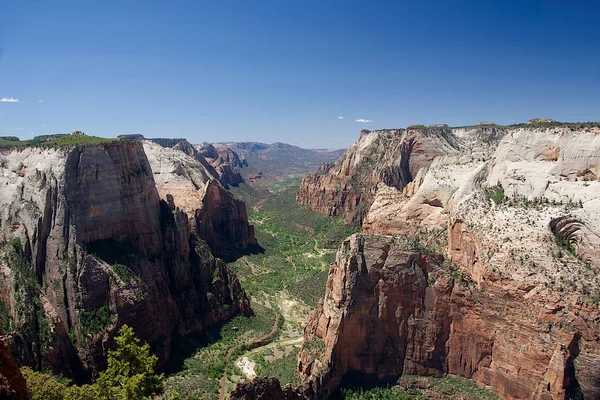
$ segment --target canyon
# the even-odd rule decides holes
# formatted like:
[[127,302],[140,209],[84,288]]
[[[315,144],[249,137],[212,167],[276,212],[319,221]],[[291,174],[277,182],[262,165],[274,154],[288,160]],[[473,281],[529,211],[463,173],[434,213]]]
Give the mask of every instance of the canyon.
[[252,315],[249,302],[237,278],[231,274],[222,260],[214,256],[227,247],[245,250],[256,243],[245,213],[245,205],[225,190],[208,163],[182,143],[120,140],[94,144],[8,148],[1,151],[0,200],[2,245],[0,298],[4,312],[3,320],[11,328],[4,339],[18,363],[63,374],[82,383],[105,367],[107,349],[112,348],[115,332],[123,323],[132,326],[140,340],[150,343],[162,366],[169,360],[174,339],[200,333],[238,314]]
[[[146,139],[138,136],[85,145],[26,147],[1,150],[0,230],[3,238],[0,265],[0,321],[6,370],[0,371],[0,391],[21,393],[22,381],[13,363],[51,370],[83,383],[103,368],[117,328],[126,322],[159,357],[162,367],[173,357],[173,349],[181,340],[214,331],[237,315],[251,316],[250,297],[261,318],[225,325],[231,349],[242,349],[244,337],[262,337],[267,326],[275,341],[226,361],[221,381],[221,398],[235,385],[228,398],[336,398],[344,388],[395,385],[405,376],[465,377],[504,399],[600,399],[600,127],[596,124],[567,124],[539,121],[506,127],[490,124],[457,128],[415,125],[404,129],[361,131],[358,140],[335,162],[330,159],[335,152],[322,154],[282,144],[238,143],[193,145],[184,139]],[[227,371],[237,359],[267,360],[258,354],[272,351],[293,362],[295,379],[282,381],[260,373],[253,381]],[[189,396],[212,391],[194,386],[188,372],[172,377],[169,388],[190,387]],[[298,180],[287,181],[320,159],[322,167]],[[290,152],[304,155],[306,159],[280,167]],[[202,352],[200,364],[221,349],[218,343]],[[194,376],[212,377],[203,369]],[[251,201],[248,211],[242,197]]]
[[330,270],[325,296],[306,328],[304,349],[298,355],[299,370],[308,380],[300,392],[312,398],[326,398],[348,382],[379,383],[392,382],[404,374],[441,376],[449,373],[475,379],[504,398],[600,398],[600,333],[598,240],[600,232],[600,127],[594,125],[511,127],[482,126],[462,128],[416,126],[405,130],[363,131],[359,140],[334,164],[304,178],[296,200],[320,212],[343,216],[349,221],[362,221],[362,232],[344,241]]

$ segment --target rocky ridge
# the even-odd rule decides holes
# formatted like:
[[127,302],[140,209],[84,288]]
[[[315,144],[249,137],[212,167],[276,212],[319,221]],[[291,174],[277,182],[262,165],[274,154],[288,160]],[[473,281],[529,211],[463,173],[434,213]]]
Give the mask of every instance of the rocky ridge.
[[205,143],[194,147],[198,152],[207,159],[207,160],[215,169],[219,175],[219,180],[227,189],[229,185],[233,186],[237,186],[244,181],[241,174],[238,169],[249,166],[245,159],[242,160],[237,153],[228,147],[221,148],[218,150],[211,144]]
[[163,364],[169,358],[173,337],[198,333],[238,313],[251,313],[248,301],[236,277],[231,275],[222,261],[213,257],[208,246],[192,230],[188,215],[177,207],[172,196],[159,197],[151,166],[140,141],[129,141],[95,145],[5,150],[0,154],[0,201],[2,246],[0,300],[8,311],[13,329],[7,337],[18,363],[53,371],[83,381],[104,365],[107,350],[118,327],[125,323],[133,327],[140,339],[149,342]]
[[232,256],[234,252],[241,252],[257,246],[253,226],[248,223],[245,203],[237,199],[220,183],[222,177],[190,143],[178,139],[156,143],[158,139],[144,142],[144,148],[149,160],[160,197],[166,200],[167,195],[171,195],[178,207],[188,214],[194,232],[203,240],[207,242],[213,254],[219,257],[225,258]]
[[[236,164],[236,155],[241,161],[243,168],[238,165],[237,169],[246,183],[252,186],[268,189],[278,184],[284,184],[290,180],[304,176],[306,173],[315,169],[324,162],[335,161],[343,152],[339,150],[335,151],[304,149],[296,146],[280,142],[269,144],[254,142],[231,142],[227,143],[215,143],[211,146],[226,160],[228,159]],[[214,159],[218,162],[221,157]]]
[[307,205],[314,210],[330,215],[343,215],[347,223],[361,223],[374,197],[377,183],[383,183],[401,190],[409,183],[418,178],[418,174],[421,169],[428,166],[438,156],[458,153],[458,144],[456,139],[448,128],[440,127],[371,131],[363,130],[359,140],[349,148],[335,164],[325,166],[318,174],[309,174],[304,177],[297,198],[299,204]]
[[[411,171],[411,180],[398,173],[397,179],[385,181],[378,172],[412,157],[400,144],[408,131],[361,132],[361,137],[331,169],[306,177],[297,200],[323,212],[354,211],[366,198],[363,233],[344,242],[329,275],[324,301],[305,330],[305,345],[299,356],[299,370],[311,378],[302,391],[312,397],[325,398],[348,380],[357,379],[367,382],[393,380],[402,374],[439,375],[449,373],[471,378],[486,384],[504,398],[600,398],[600,332],[598,240],[600,229],[600,127],[580,126],[456,128],[450,131],[441,152],[423,145],[419,160],[428,160]],[[365,190],[347,196],[349,178],[366,177]],[[412,143],[427,140],[422,129]]]

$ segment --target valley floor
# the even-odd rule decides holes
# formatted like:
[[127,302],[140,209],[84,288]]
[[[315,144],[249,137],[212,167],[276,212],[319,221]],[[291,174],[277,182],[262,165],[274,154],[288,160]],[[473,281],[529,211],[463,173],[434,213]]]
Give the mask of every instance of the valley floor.
[[237,317],[212,333],[194,341],[190,340],[180,346],[179,361],[171,369],[172,373],[167,377],[167,389],[162,398],[167,399],[176,391],[183,399],[222,399],[240,380],[249,380],[256,376],[277,376],[282,385],[299,383],[299,377],[296,373],[296,356],[303,341],[303,328],[310,314],[316,307],[324,292],[330,263],[334,261],[337,248],[343,239],[361,228],[354,226],[345,226],[339,218],[329,217],[296,204],[295,197],[300,181],[296,179],[273,188],[271,192],[257,189],[243,183],[232,191],[246,202],[250,223],[254,225],[257,239],[264,251],[256,254],[245,255],[227,265],[238,277],[251,301],[255,317]]
[[[299,180],[294,180],[273,192],[255,189],[243,183],[232,191],[246,202],[250,221],[254,225],[257,239],[265,252],[243,256],[227,266],[237,274],[251,301],[255,316],[249,317],[239,316],[198,341],[188,341],[180,350],[180,363],[173,368],[175,372],[168,376],[166,394],[161,398],[167,400],[175,391],[184,399],[224,399],[238,382],[260,376],[276,376],[283,385],[287,384],[298,385],[301,379],[296,370],[298,352],[303,342],[303,330],[309,316],[323,296],[330,263],[335,260],[335,252],[344,238],[360,230],[360,226],[344,226],[340,218],[326,216],[296,204],[295,195],[299,186]],[[446,377],[442,379],[403,376],[397,385],[370,389],[344,389],[341,396],[347,399],[490,399],[497,398],[468,379]]]

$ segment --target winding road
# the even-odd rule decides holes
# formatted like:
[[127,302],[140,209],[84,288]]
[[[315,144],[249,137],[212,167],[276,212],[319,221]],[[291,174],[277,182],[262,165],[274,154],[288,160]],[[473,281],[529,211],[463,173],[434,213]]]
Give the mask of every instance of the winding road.
[[236,345],[230,348],[227,353],[222,377],[220,380],[221,390],[220,388],[219,399],[224,400],[227,395],[227,385],[228,381],[227,376],[227,366],[229,362],[230,357],[233,352],[239,348],[246,345],[250,347],[250,349],[261,346],[263,343],[276,333],[281,315],[274,311],[273,312],[276,317],[271,331],[267,334],[259,338],[253,339],[247,342]]

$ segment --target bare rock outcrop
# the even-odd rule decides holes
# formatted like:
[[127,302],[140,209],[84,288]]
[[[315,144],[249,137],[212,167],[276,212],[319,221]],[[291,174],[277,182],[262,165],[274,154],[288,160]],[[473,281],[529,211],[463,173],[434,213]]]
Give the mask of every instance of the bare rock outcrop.
[[227,398],[229,400],[281,400],[306,399],[303,395],[295,391],[288,385],[282,388],[278,379],[274,377],[258,377],[249,382],[244,382],[237,384],[235,388],[231,391]]
[[[13,357],[9,346],[4,336],[0,336],[0,399],[15,400],[27,400],[30,398],[28,392],[25,380],[20,370]],[[0,330],[0,335],[4,334]]]
[[237,186],[244,181],[239,171],[240,168],[248,167],[246,160],[242,160],[234,150],[228,147],[221,147],[217,150],[212,144],[204,143],[195,147],[200,154],[205,157],[210,164],[215,168],[219,176],[219,180],[224,187],[228,188],[229,185],[233,186]]
[[307,205],[316,211],[331,215],[343,215],[347,223],[361,223],[374,198],[377,183],[381,182],[401,190],[415,178],[420,170],[427,167],[437,156],[457,153],[458,149],[449,129],[442,127],[425,127],[403,130],[361,131],[361,136],[326,173],[309,174],[304,177],[297,198],[297,203]]
[[[311,318],[305,332],[305,343],[298,358],[300,371],[311,376],[318,398],[327,398],[342,384],[395,382],[401,374],[438,376],[453,374],[475,379],[492,388],[503,398],[574,398],[582,393],[591,398],[597,396],[597,388],[583,386],[581,378],[597,370],[600,347],[595,334],[589,334],[594,320],[580,321],[581,327],[587,327],[585,339],[581,333],[559,328],[556,314],[544,311],[544,300],[533,297],[523,298],[522,288],[508,291],[495,287],[480,289],[468,275],[452,269],[438,257],[425,254],[410,239],[375,235],[356,234],[344,242],[330,271],[323,303]],[[573,313],[569,318],[579,318]],[[582,307],[581,312],[591,310]]]
[[172,337],[200,333],[210,326],[228,319],[239,312],[250,313],[249,303],[236,277],[231,275],[222,261],[213,257],[208,246],[193,232],[187,214],[177,207],[172,197],[160,198],[149,162],[140,141],[125,141],[96,145],[53,148],[30,148],[1,152],[0,231],[4,241],[0,263],[0,300],[9,313],[14,327],[11,337],[13,353],[20,363],[54,371],[81,381],[105,365],[106,350],[113,345],[112,337],[124,322],[133,327],[140,338],[150,344],[163,363],[170,357]]
[[[209,169],[205,167],[206,159],[191,145],[184,147],[180,141],[177,146],[188,150],[184,151],[176,147],[164,147],[155,141],[144,141],[144,148],[149,160],[160,197],[166,199],[168,194],[172,196],[176,205],[189,215],[192,230],[203,240],[207,242],[214,255],[224,258],[232,257],[234,253],[249,250],[257,245],[254,233],[254,227],[248,223],[245,203],[237,199],[220,183],[218,174],[213,167]],[[173,144],[168,141],[162,144]]]
[[[370,180],[373,199],[363,221],[363,232],[344,242],[330,271],[324,300],[305,330],[305,344],[299,356],[299,370],[310,378],[303,388],[324,399],[347,381],[388,382],[403,374],[441,375],[454,374],[472,378],[490,387],[503,398],[565,399],[570,398],[600,398],[600,311],[597,295],[600,291],[598,254],[600,227],[600,127],[582,124],[541,127],[508,127],[484,126],[451,130],[454,151],[439,154],[416,172],[411,181],[399,186],[380,180]],[[319,182],[331,179],[348,158],[348,153],[332,169],[325,168]],[[335,205],[334,196],[325,195],[323,207]],[[364,134],[351,149],[366,141],[373,133]],[[394,148],[393,138],[387,146],[382,142],[380,149]],[[354,170],[362,169],[366,163],[358,163]]]

